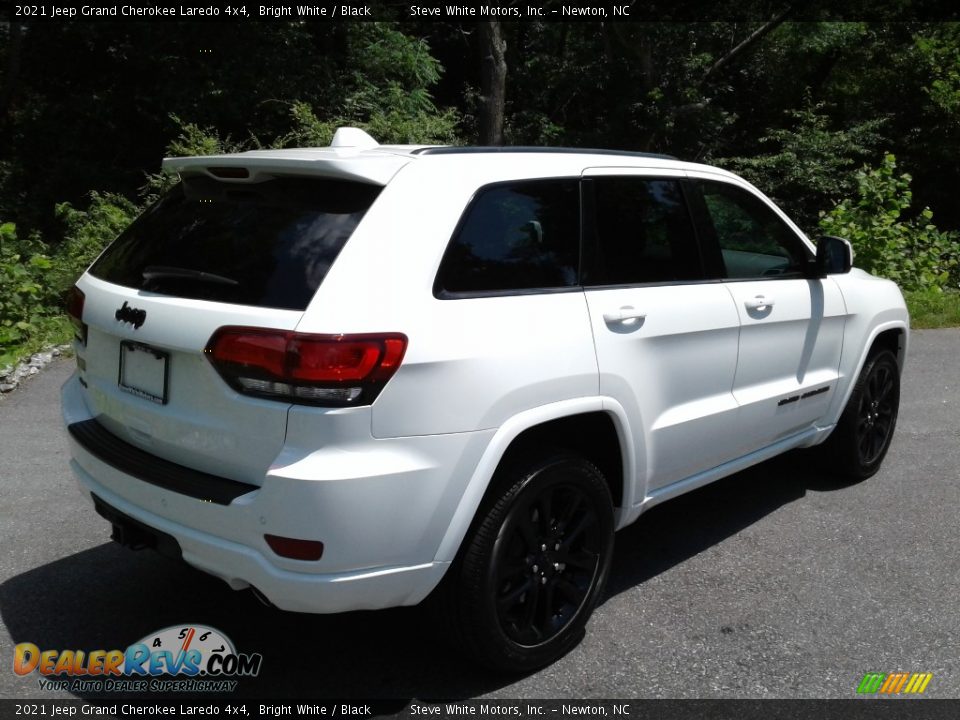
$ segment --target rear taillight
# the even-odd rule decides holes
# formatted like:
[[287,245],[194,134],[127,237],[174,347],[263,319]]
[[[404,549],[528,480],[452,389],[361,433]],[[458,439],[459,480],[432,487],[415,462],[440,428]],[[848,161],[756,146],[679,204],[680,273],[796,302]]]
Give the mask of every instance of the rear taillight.
[[322,335],[249,327],[223,327],[216,331],[205,348],[205,354],[218,372],[231,387],[243,393],[288,401],[329,406],[370,405],[399,366],[407,346],[407,336],[397,333],[350,335]]
[[76,339],[81,343],[85,345],[87,340],[88,327],[82,320],[85,299],[85,295],[77,286],[73,286],[69,292],[66,299],[66,311],[75,330]]

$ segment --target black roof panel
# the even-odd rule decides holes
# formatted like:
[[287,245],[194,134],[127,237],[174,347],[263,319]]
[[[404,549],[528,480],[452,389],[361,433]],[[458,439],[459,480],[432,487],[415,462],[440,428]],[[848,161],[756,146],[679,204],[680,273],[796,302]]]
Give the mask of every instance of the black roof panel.
[[610,155],[616,156],[650,158],[654,159],[677,160],[675,156],[663,154],[605,149],[601,149],[531,146],[439,146],[422,148],[413,151],[412,154],[425,155],[474,154],[497,153],[546,153]]

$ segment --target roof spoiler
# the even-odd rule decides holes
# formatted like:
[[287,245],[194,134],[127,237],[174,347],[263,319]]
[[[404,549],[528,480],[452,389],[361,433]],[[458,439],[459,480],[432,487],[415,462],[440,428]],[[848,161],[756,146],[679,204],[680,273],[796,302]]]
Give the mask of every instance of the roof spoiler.
[[384,186],[401,167],[410,161],[410,157],[385,153],[363,154],[382,146],[362,128],[342,127],[337,129],[328,148],[306,148],[283,150],[257,150],[225,155],[164,158],[162,167],[165,172],[172,173],[204,174],[222,181],[236,183],[253,183],[267,180],[278,175],[299,175],[349,180]]

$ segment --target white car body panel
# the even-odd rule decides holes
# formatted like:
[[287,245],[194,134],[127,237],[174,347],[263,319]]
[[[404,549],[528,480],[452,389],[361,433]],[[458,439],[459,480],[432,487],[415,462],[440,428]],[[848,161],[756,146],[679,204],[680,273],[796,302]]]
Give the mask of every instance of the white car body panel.
[[[733,392],[740,408],[738,423],[749,431],[739,433],[739,441],[732,446],[738,455],[753,451],[814,425],[825,413],[836,390],[846,317],[846,309],[842,294],[831,278],[742,281],[725,283],[740,316],[740,351]],[[773,304],[761,313],[747,306],[760,296]]]
[[[258,486],[283,444],[288,406],[276,402],[241,396],[223,383],[201,352],[218,326],[263,324],[284,329],[294,329],[301,316],[300,312],[207,302],[141,292],[104,282],[87,273],[76,284],[88,297],[83,316],[90,330],[87,345],[77,349],[78,358],[85,364],[86,400],[91,413],[111,432],[128,443],[176,463]],[[169,404],[161,405],[118,389],[118,377],[121,339],[143,343],[169,353]],[[147,311],[150,321],[139,328],[117,320],[114,313],[124,303]]]
[[[632,431],[635,454],[640,459],[637,480],[650,491],[720,464],[737,432],[737,404],[731,390],[737,365],[739,323],[733,302],[722,283],[709,283],[669,286],[586,290],[600,373],[600,395],[615,398],[626,411]],[[641,319],[609,322],[603,317],[628,307],[646,315]]]

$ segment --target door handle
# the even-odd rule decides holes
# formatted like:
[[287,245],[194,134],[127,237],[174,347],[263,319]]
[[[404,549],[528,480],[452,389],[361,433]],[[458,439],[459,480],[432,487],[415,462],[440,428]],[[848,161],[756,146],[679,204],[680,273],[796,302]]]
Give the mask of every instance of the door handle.
[[747,309],[761,311],[774,307],[774,298],[762,295],[758,295],[753,298],[747,299],[744,304]]
[[637,310],[631,306],[623,306],[614,312],[602,314],[604,321],[609,324],[619,323],[626,324],[636,324],[645,319],[646,313]]

